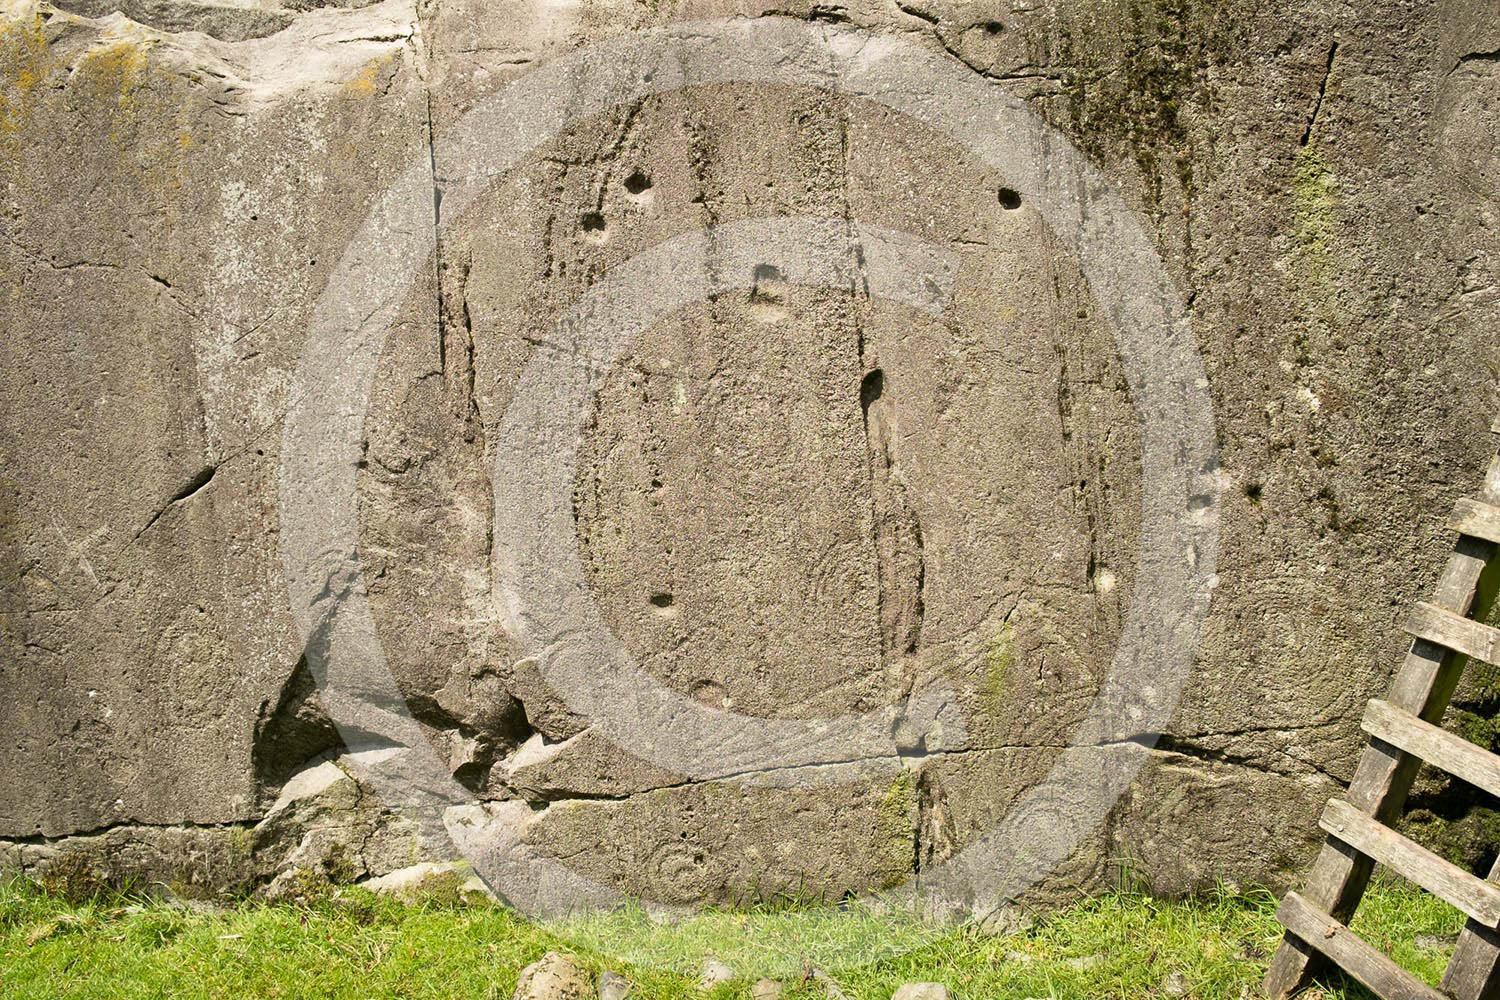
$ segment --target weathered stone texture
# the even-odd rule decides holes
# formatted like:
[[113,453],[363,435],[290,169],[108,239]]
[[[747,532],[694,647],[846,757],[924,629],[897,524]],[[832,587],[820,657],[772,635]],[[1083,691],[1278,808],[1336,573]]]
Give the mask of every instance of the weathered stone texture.
[[[1150,769],[1053,881],[1060,891],[1108,882],[1116,860],[1164,891],[1200,889],[1219,878],[1276,884],[1306,860],[1317,806],[1351,772],[1360,710],[1397,661],[1401,609],[1429,588],[1447,542],[1441,518],[1482,469],[1500,365],[1497,219],[1500,17],[1483,2],[1232,3],[1213,0],[1071,0],[1042,6],[928,1],[771,4],[741,0],[202,5],[21,0],[0,16],[0,842],[5,863],[31,867],[69,846],[100,847],[167,881],[179,847],[199,880],[265,883],[291,867],[369,879],[452,853],[428,821],[368,799],[334,761],[339,749],[288,610],[277,534],[281,419],[314,304],[375,199],[411,163],[431,163],[435,193],[456,170],[448,130],[485,95],[548,59],[635,28],[723,15],[838,21],[941,51],[1028,104],[1088,154],[1145,220],[1187,306],[1216,409],[1224,482],[1217,589],[1191,684]],[[923,125],[860,100],[780,87],[722,84],[630,102],[558,137],[498,181],[442,240],[396,318],[370,399],[359,479],[362,568],[388,662],[436,751],[480,799],[531,802],[523,844],[605,884],[673,903],[801,893],[830,898],[898,883],[982,835],[1067,746],[1109,666],[1132,595],[1142,488],[1136,411],[1115,346],[1076,261],[1005,179]],[[560,311],[612,267],[669,238],[741,219],[826,215],[911,233],[958,255],[952,307],[940,320],[865,294],[776,281],[682,309],[645,332],[605,379],[579,450],[573,493],[580,559],[604,618],[651,676],[712,708],[777,719],[866,712],[945,685],[965,720],[963,745],[911,745],[915,773],[791,788],[689,780],[651,761],[648,747],[614,747],[547,687],[494,608],[490,467],[507,404]]]

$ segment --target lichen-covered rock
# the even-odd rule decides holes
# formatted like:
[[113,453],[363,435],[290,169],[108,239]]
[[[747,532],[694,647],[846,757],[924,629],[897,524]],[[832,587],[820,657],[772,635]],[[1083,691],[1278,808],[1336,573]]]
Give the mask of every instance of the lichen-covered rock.
[[569,957],[555,952],[548,952],[541,959],[521,971],[512,1000],[592,1000],[596,996],[589,973]]
[[[1478,0],[1270,5],[1079,0],[981,11],[958,1],[797,3],[458,0],[220,5],[188,0],[19,0],[0,11],[0,740],[0,865],[38,872],[58,863],[217,891],[311,879],[364,880],[453,857],[452,836],[514,872],[559,859],[594,886],[673,903],[828,898],[929,878],[1042,782],[1091,709],[1141,590],[1142,392],[1119,357],[1103,303],[1032,197],[929,125],[869,101],[816,89],[729,83],[624,100],[523,156],[459,214],[461,121],[490,94],[565,55],[627,33],[705,17],[868,33],[868,58],[909,43],[1030,108],[1088,156],[1145,226],[1181,298],[1215,410],[1221,496],[1217,583],[1184,699],[1131,791],[1032,894],[1037,903],[1112,883],[1114,858],[1161,890],[1285,881],[1317,842],[1316,805],[1351,775],[1363,702],[1383,689],[1401,646],[1400,609],[1425,591],[1448,544],[1441,521],[1487,461],[1500,358],[1500,226],[1496,226],[1500,13]],[[868,771],[841,759],[717,774],[654,756],[659,731],[621,742],[549,682],[517,627],[492,487],[509,411],[530,372],[557,363],[552,327],[580,296],[643,252],[705,228],[800,215],[908,233],[954,256],[950,307],[934,317],[849,283],[813,289],[755,267],[742,290],[687,304],[642,331],[587,395],[565,507],[581,583],[598,614],[646,675],[701,710],[771,722],[889,711],[892,751]],[[441,233],[391,320],[346,472],[358,503],[358,585],[376,623],[382,656],[414,722],[404,738],[454,780],[423,803],[380,801],[339,763],[391,741],[336,728],[318,691],[320,664],[289,610],[282,508],[285,418],[318,303],[368,214],[409,169]],[[562,905],[550,874],[524,888],[538,906]],[[935,691],[940,710],[907,711]]]
[[378,894],[390,896],[406,903],[445,902],[465,902],[477,900],[493,900],[493,895],[481,879],[464,863],[421,862],[417,864],[395,870],[362,882],[363,887]]
[[251,831],[244,826],[186,827],[143,827],[126,825],[102,832],[64,838],[56,841],[0,841],[0,870],[30,877],[49,890],[81,902],[111,892],[146,892],[188,899],[212,899],[243,894],[255,887]]
[[[274,896],[301,885],[309,876],[341,884],[405,872],[409,875],[434,874],[434,869],[417,867],[434,864],[432,858],[445,858],[452,852],[445,838],[437,839],[424,834],[424,823],[388,807],[356,777],[357,769],[389,755],[390,751],[376,751],[321,761],[289,778],[265,816],[250,832],[252,852],[261,877],[270,880],[269,893]],[[405,879],[395,878],[376,887],[409,888]]]

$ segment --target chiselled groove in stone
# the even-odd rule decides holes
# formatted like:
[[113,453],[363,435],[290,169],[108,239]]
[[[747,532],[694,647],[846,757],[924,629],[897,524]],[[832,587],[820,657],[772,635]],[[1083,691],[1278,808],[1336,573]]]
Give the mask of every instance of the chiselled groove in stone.
[[894,436],[882,369],[871,370],[862,380],[860,397],[869,461],[873,530],[878,563],[878,603],[883,657],[914,653],[919,646],[923,614],[923,589],[925,574],[921,525],[898,472],[892,446]]
[[1306,147],[1311,140],[1326,94],[1327,89],[1338,47],[1338,43],[1335,39],[1330,45],[1315,101],[1299,143],[1300,146]]
[[441,216],[442,188],[436,171],[435,141],[433,121],[432,99],[430,92],[425,95],[425,126],[427,159],[432,190],[433,212],[433,240],[438,334],[439,369],[446,373],[446,353],[443,292],[443,266]]
[[138,538],[152,528],[163,515],[174,506],[186,501],[206,487],[212,480],[217,470],[217,466],[204,466],[164,504],[159,508],[135,534],[134,538]]
[[475,389],[476,379],[475,340],[468,296],[468,284],[472,266],[472,251],[465,250],[454,263],[443,258],[439,266],[440,283],[439,300],[439,358],[445,383],[450,389],[454,403],[454,414],[462,422],[464,442],[472,442],[475,437],[478,412]]
[[1168,734],[1140,734],[1123,741],[1136,743],[1162,755],[1185,757],[1206,762],[1276,774],[1289,774],[1315,772],[1335,782],[1341,780],[1325,768],[1315,763],[1283,754],[1288,760],[1304,766],[1306,770],[1295,768],[1284,770],[1270,765],[1254,756],[1234,753],[1226,749],[1213,749],[1199,745],[1192,737],[1181,737]]
[[1500,49],[1480,52],[1472,52],[1460,56],[1455,66],[1455,69],[1472,62],[1500,62]]
[[913,872],[920,878],[921,872],[943,863],[952,858],[957,846],[957,838],[946,795],[935,775],[925,769],[918,774],[916,785],[917,811],[914,840]]
[[910,3],[902,3],[901,0],[897,0],[896,6],[902,12],[934,25],[940,24],[938,16],[922,8]]

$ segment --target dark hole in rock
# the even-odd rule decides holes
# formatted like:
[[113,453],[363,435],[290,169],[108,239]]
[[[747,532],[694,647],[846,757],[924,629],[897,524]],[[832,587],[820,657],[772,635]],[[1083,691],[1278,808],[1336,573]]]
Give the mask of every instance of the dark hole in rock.
[[998,192],[998,199],[1002,207],[1012,211],[1020,208],[1022,202],[1021,195],[1014,189],[1007,187],[1001,187]]
[[636,169],[624,181],[625,188],[631,194],[640,194],[652,187],[652,181],[642,170]]
[[860,400],[861,408],[867,418],[870,406],[877,400],[882,397],[884,388],[883,373],[882,369],[874,369],[865,376],[862,382],[860,390]]
[[652,605],[658,608],[667,608],[672,606],[674,602],[674,598],[672,594],[668,593],[658,593],[653,595],[648,599]]
[[1245,486],[1244,491],[1247,498],[1254,502],[1258,502],[1262,498],[1263,492],[1263,486],[1259,483],[1250,483]]
[[998,35],[1004,31],[1004,26],[1000,21],[992,20],[983,24],[983,29],[986,34],[992,36]]
[[275,705],[263,705],[256,723],[252,748],[252,764],[261,793],[269,801],[284,782],[314,758],[345,748],[341,735],[318,699],[318,686],[305,658],[299,661],[282,687]]
[[581,228],[586,232],[597,232],[602,231],[605,227],[605,220],[601,213],[591,212],[582,216],[581,221]]
[[753,271],[750,296],[750,301],[779,303],[782,297],[773,289],[762,288],[763,283],[778,282],[784,280],[779,268],[771,264],[763,263],[757,265]]

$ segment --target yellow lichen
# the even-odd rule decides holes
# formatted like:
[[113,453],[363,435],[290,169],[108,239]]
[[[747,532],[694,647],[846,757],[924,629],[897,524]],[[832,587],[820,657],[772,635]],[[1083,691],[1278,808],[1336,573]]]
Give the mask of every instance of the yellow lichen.
[[1336,248],[1339,226],[1337,213],[1339,192],[1337,177],[1314,144],[1300,149],[1292,186],[1292,247],[1287,259],[1289,284],[1303,315],[1312,321],[1308,328],[1299,329],[1294,344],[1296,365],[1309,365],[1317,349],[1317,341],[1338,327],[1339,264]]
[[33,7],[0,18],[0,133],[13,134],[20,131],[31,110],[33,93],[46,75],[47,47],[41,18]]
[[153,43],[148,37],[116,36],[89,48],[74,70],[74,85],[88,95],[95,105],[103,109],[113,102],[114,110],[110,123],[110,141],[124,156],[139,148],[143,124],[152,120],[157,109],[138,107],[138,95],[145,91],[150,75],[149,51]]
[[347,95],[355,97],[365,97],[373,94],[377,91],[379,73],[385,58],[375,58],[365,63],[358,74],[344,84],[344,91]]
[[1327,284],[1332,264],[1332,250],[1330,246],[1336,227],[1337,179],[1316,148],[1310,145],[1300,151],[1293,183],[1295,241],[1294,260],[1302,277],[1319,286]]
[[147,71],[146,43],[131,39],[121,38],[89,50],[80,62],[77,72],[80,82],[85,85],[93,85],[103,91],[115,95],[118,106],[125,107],[144,82]]

